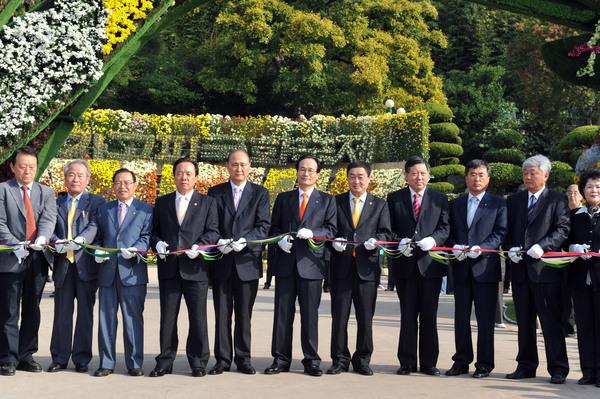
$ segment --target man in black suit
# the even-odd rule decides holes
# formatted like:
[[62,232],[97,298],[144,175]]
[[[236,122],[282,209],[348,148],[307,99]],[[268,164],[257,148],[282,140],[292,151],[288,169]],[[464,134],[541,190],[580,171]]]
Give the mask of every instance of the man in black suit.
[[[235,150],[230,153],[227,160],[227,167],[230,177],[229,181],[209,189],[208,195],[216,199],[218,208],[220,235],[220,250],[223,254],[223,258],[215,262],[212,271],[212,284],[216,323],[214,354],[217,362],[208,374],[215,375],[229,370],[233,356],[238,371],[247,374],[256,374],[251,362],[251,317],[258,286],[258,281],[262,273],[262,245],[247,244],[248,240],[267,238],[270,223],[268,191],[263,187],[252,183],[247,180],[250,169],[250,158],[244,150]],[[233,312],[235,312],[234,344],[232,349],[231,325]]]
[[[161,352],[156,358],[156,368],[150,373],[150,377],[159,377],[171,373],[178,346],[177,321],[181,299],[183,295],[188,309],[189,323],[189,330],[186,347],[186,354],[194,377],[206,376],[206,367],[209,357],[209,347],[207,321],[208,264],[202,258],[198,259],[200,245],[215,244],[219,238],[218,210],[215,199],[198,193],[194,188],[198,177],[198,165],[189,158],[181,158],[174,163],[173,168],[176,192],[159,197],[156,201],[151,244],[159,254],[158,259],[158,271],[161,313],[160,328],[160,344]],[[169,250],[180,250],[189,249],[185,255],[168,255]]]
[[562,304],[561,285],[564,274],[562,270],[546,266],[541,258],[545,251],[559,251],[563,243],[569,235],[570,225],[568,204],[564,194],[550,190],[545,187],[551,168],[551,163],[545,156],[537,155],[524,161],[523,166],[523,180],[527,189],[510,196],[507,201],[508,229],[506,240],[506,247],[510,248],[509,257],[514,264],[511,271],[515,309],[518,325],[518,343],[519,351],[517,357],[518,365],[516,371],[507,375],[509,379],[535,378],[538,363],[536,328],[536,315],[540,319],[546,350],[546,356],[552,383],[561,384],[565,382],[569,369],[564,334],[561,326],[562,314]]
[[[90,255],[81,250],[80,244],[93,244],[98,230],[97,217],[98,208],[106,202],[103,198],[86,191],[92,173],[86,160],[75,160],[65,164],[64,173],[67,193],[56,200],[58,212],[57,222],[52,240],[56,242],[56,253],[53,258],[53,279],[55,284],[53,329],[50,347],[52,362],[48,368],[47,372],[55,372],[66,368],[71,357],[77,372],[86,372],[92,356],[93,310],[96,298],[98,265]],[[73,315],[75,298],[77,302],[77,312],[74,337],[73,334]]]
[[[331,255],[330,272],[331,305],[332,317],[331,355],[333,363],[327,374],[338,374],[348,370],[351,361],[355,372],[365,375],[374,374],[369,365],[373,349],[372,321],[375,309],[380,268],[379,263],[379,250],[375,241],[387,241],[391,236],[389,211],[385,200],[375,197],[367,192],[371,176],[371,166],[366,162],[351,162],[347,168],[347,175],[351,191],[336,196],[337,216],[337,237],[332,245],[334,250]],[[357,335],[356,350],[351,358],[349,353],[347,328],[352,302],[354,306],[357,322]],[[343,241],[363,241],[363,245],[349,246]]]
[[275,294],[275,310],[272,343],[273,364],[265,370],[265,374],[276,374],[289,371],[292,355],[292,340],[296,298],[298,298],[301,316],[301,341],[304,357],[302,361],[305,373],[312,376],[322,376],[318,351],[318,313],[322,291],[322,283],[326,270],[324,255],[325,249],[322,245],[314,249],[310,248],[308,240],[314,237],[334,238],[336,231],[336,211],[335,198],[315,189],[321,165],[317,158],[310,156],[303,156],[296,162],[298,189],[280,194],[276,199],[272,215],[270,235],[274,236],[288,233],[296,232],[295,241],[289,233],[278,242],[273,265],[273,272],[276,279]]
[[437,245],[444,245],[449,235],[449,215],[448,200],[445,194],[426,188],[430,178],[428,163],[422,158],[415,156],[409,158],[405,164],[405,171],[408,187],[389,194],[387,200],[390,212],[392,233],[399,242],[398,249],[403,256],[395,259],[389,259],[394,273],[397,292],[400,302],[401,322],[398,355],[400,366],[396,373],[400,375],[407,375],[417,370],[417,337],[418,339],[420,372],[436,376],[440,374],[436,366],[439,353],[437,326],[437,313],[442,277],[447,274],[446,266],[432,260],[427,251]]
[[445,373],[448,377],[468,373],[470,364],[474,358],[470,323],[472,306],[474,302],[477,322],[477,360],[473,378],[483,378],[488,376],[494,367],[494,336],[495,314],[498,292],[498,285],[501,280],[501,269],[500,258],[497,253],[483,253],[480,249],[498,249],[504,240],[507,228],[506,205],[503,198],[486,192],[490,179],[490,171],[487,162],[480,160],[472,160],[466,166],[466,175],[465,179],[468,192],[450,202],[450,220],[451,232],[450,243],[454,245],[454,255],[458,258],[451,262],[454,280],[455,314],[455,340],[456,352],[453,357],[454,365]]

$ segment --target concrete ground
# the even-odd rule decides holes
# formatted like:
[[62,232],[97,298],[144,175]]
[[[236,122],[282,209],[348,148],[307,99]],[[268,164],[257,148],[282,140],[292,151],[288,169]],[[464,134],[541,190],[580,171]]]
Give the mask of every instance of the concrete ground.
[[[273,314],[274,289],[263,291],[261,280],[253,318],[253,363],[259,374],[249,376],[234,372],[192,379],[185,355],[185,342],[187,334],[187,316],[183,305],[179,320],[180,347],[173,374],[161,378],[127,377],[122,355],[123,349],[120,328],[117,342],[118,366],[114,374],[104,378],[95,378],[91,375],[98,364],[97,356],[90,365],[90,372],[86,374],[75,374],[72,363],[67,370],[52,374],[17,372],[16,377],[0,377],[0,399],[35,398],[87,399],[100,398],[186,398],[204,397],[213,398],[331,398],[335,397],[354,398],[444,397],[449,398],[582,398],[598,397],[600,388],[575,385],[580,376],[576,339],[567,337],[567,342],[571,372],[565,385],[558,386],[549,384],[541,336],[538,345],[541,363],[538,369],[538,378],[520,381],[511,381],[504,378],[505,374],[514,370],[517,345],[516,326],[496,330],[496,368],[489,379],[477,380],[469,376],[453,377],[431,377],[415,373],[409,376],[399,376],[394,373],[399,365],[396,356],[399,332],[399,304],[395,293],[380,290],[374,324],[375,350],[371,361],[375,376],[367,377],[352,373],[316,378],[303,375],[301,362],[299,312],[295,323],[294,342],[294,359],[291,372],[273,376],[261,374],[271,362],[270,348]],[[154,358],[159,350],[158,334],[159,326],[159,298],[156,270],[152,267],[145,311],[145,360],[144,369],[147,375],[154,366]],[[438,366],[443,372],[451,367],[454,348],[453,319],[453,297],[441,295],[438,322],[440,345]],[[52,290],[52,284],[48,284],[42,303],[42,323],[40,331],[40,349],[36,357],[45,369],[50,363],[49,345],[52,325],[53,301],[47,296]],[[331,320],[329,295],[324,292],[320,312],[320,354],[323,359],[322,367],[325,371],[331,364],[329,353]],[[209,329],[211,346],[214,341],[214,319],[211,296],[209,291]],[[350,327],[350,343],[354,342],[356,325],[351,318]],[[215,361],[211,357],[209,369]]]

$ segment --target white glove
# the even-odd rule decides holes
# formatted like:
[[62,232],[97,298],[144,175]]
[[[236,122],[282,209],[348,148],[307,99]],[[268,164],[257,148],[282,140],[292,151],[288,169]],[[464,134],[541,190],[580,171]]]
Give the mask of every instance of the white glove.
[[217,247],[220,252],[224,254],[226,254],[230,253],[233,249],[231,245],[230,244],[234,241],[231,239],[219,239],[217,243],[218,247]]
[[239,252],[243,250],[247,245],[247,241],[244,237],[240,238],[236,241],[232,242],[231,246],[232,248],[235,252]]
[[467,256],[472,259],[476,259],[477,258],[482,254],[481,247],[477,245],[474,246],[473,245],[467,253]]
[[522,261],[522,254],[518,254],[520,253],[518,252],[522,250],[522,247],[513,247],[509,249],[509,251],[508,256],[511,261],[515,263],[520,263],[518,262]]
[[200,253],[199,246],[200,245],[194,244],[190,250],[188,250],[185,252],[189,259],[194,259],[198,257]]
[[122,257],[125,259],[131,259],[131,258],[135,257],[136,254],[138,250],[134,247],[130,247],[128,248],[122,248],[120,249]]
[[68,248],[67,240],[63,239],[59,239],[61,240],[57,240],[54,245],[55,251],[60,254],[63,254],[67,252]]
[[30,244],[30,248],[36,251],[42,251],[47,243],[47,239],[43,236],[38,236],[40,237],[37,237],[34,243],[35,244]]
[[[585,253],[589,252],[590,248],[591,247],[587,244],[571,244],[569,247],[569,252]],[[591,259],[592,255],[585,255],[581,256],[582,259],[587,260]]]
[[293,244],[292,242],[293,238],[289,235],[286,235],[278,241],[278,245],[283,251],[287,253],[291,253],[291,249]]
[[373,250],[377,248],[376,241],[377,243],[377,239],[375,238],[370,238],[370,239],[364,242],[364,244],[363,244],[366,250]]
[[426,237],[421,240],[416,242],[420,249],[425,252],[431,250],[434,246],[435,248],[436,244],[435,240],[431,237]]
[[102,250],[96,249],[95,252],[95,258],[94,258],[97,263],[101,263],[105,262],[110,258],[108,257],[96,256],[99,255],[105,255],[109,253],[107,252]]
[[166,259],[166,255],[169,254],[169,250],[167,249],[169,245],[169,244],[163,241],[158,241],[155,247],[156,251],[157,252],[160,259],[164,260]]
[[403,238],[399,243],[397,250],[404,256],[408,257],[412,256],[412,253],[413,249],[410,245],[411,239],[409,238]]
[[297,232],[297,233],[296,237],[302,239],[309,239],[314,237],[313,233],[310,229],[302,228]]
[[66,244],[66,248],[67,250],[76,251],[80,249],[82,244],[85,244],[85,238],[80,236],[78,236]]
[[346,249],[347,244],[343,241],[347,241],[343,238],[339,237],[333,241],[332,245],[335,250],[339,252],[344,252]]
[[457,244],[453,246],[453,254],[456,258],[456,260],[461,261],[465,260],[467,256],[467,252],[464,251],[469,248],[468,247],[467,245],[459,245]]
[[544,251],[540,245],[536,244],[535,244],[527,251],[527,255],[534,259],[540,259],[544,253]]
[[18,262],[20,265],[27,256],[28,256],[29,252],[25,247],[24,245],[20,245],[16,247],[13,250],[14,255],[18,258]]

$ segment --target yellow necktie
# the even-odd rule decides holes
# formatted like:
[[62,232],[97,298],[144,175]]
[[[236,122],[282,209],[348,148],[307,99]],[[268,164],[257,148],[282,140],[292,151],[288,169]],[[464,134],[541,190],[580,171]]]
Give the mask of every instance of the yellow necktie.
[[[67,224],[68,224],[68,228],[67,239],[72,241],[73,237],[73,225],[76,208],[76,198],[73,197],[69,208]],[[74,263],[75,259],[74,251],[68,250],[66,256],[69,262]]]
[[358,224],[360,217],[360,209],[359,205],[360,199],[359,197],[355,197],[353,198],[354,204],[354,208],[352,214],[352,219],[354,227],[356,228]]

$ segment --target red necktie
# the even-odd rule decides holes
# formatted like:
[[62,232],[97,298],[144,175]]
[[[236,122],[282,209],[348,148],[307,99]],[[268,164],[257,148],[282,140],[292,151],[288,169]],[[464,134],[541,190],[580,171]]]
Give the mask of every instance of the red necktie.
[[302,202],[300,208],[300,220],[302,220],[305,212],[308,200],[307,199],[308,196],[307,195],[304,191],[302,194]]
[[413,207],[415,218],[416,219],[418,219],[420,214],[420,194],[416,192],[415,191],[413,203]]
[[35,219],[32,205],[29,194],[29,188],[23,184],[22,188],[23,192],[23,200],[26,216],[26,240],[34,241],[37,235],[37,231]]

